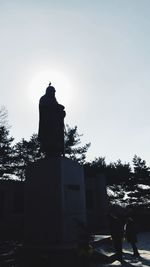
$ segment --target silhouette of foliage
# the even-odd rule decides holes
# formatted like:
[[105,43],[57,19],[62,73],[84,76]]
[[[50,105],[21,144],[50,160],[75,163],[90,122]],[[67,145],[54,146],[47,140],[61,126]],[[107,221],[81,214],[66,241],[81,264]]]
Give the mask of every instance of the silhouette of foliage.
[[88,143],[80,147],[82,134],[79,134],[77,130],[77,126],[76,126],[72,128],[68,126],[70,125],[66,125],[65,130],[64,140],[65,146],[65,153],[66,157],[67,157],[78,162],[79,163],[83,164],[85,162],[87,150],[89,149],[90,145],[90,143]]
[[141,159],[141,158],[136,155],[133,158],[134,175],[133,177],[134,181],[134,185],[135,184],[139,183],[150,184],[150,168],[146,166],[146,161]]
[[111,163],[107,166],[106,177],[107,175],[107,183],[110,184],[129,184],[130,181],[132,176],[131,167],[129,163],[122,163],[120,159],[117,162]]
[[7,128],[8,127],[7,123],[8,119],[8,112],[5,106],[1,106],[0,111],[0,127],[3,126],[5,126]]
[[106,166],[105,157],[97,157],[99,158],[95,158],[92,162],[88,162],[84,164],[85,175],[86,174],[88,176],[95,176],[99,174],[106,174],[106,168],[107,168]]
[[16,168],[15,169],[15,174],[22,180],[26,179],[25,178],[25,168],[28,164],[29,163],[34,162],[44,157],[44,155],[40,150],[40,143],[39,143],[37,134],[33,134],[28,142],[24,138],[14,146],[15,155],[14,156],[14,160]]
[[131,167],[129,163],[122,163],[120,159],[117,162],[111,163],[107,165],[105,161],[105,157],[100,157],[96,158],[91,162],[84,165],[86,175],[97,175],[101,173],[102,175],[102,173],[106,176],[107,182],[109,185],[129,184],[130,181],[132,176]]
[[4,173],[5,175],[5,177],[9,174],[13,172],[12,165],[13,156],[12,143],[14,139],[12,139],[14,138],[9,136],[9,131],[7,123],[7,111],[4,106],[0,110],[0,178],[4,178]]
[[11,146],[13,139],[12,137],[9,137],[9,131],[4,127],[6,126],[1,126],[0,129],[0,177],[7,173],[11,173],[12,171],[12,148]]

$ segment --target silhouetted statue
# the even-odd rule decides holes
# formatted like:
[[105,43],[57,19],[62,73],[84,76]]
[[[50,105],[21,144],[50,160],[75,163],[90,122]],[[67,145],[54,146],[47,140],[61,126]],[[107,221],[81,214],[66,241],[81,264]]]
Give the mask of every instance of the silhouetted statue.
[[52,156],[57,156],[64,155],[64,118],[66,114],[64,108],[64,106],[59,104],[58,103],[55,97],[55,89],[50,83],[46,90],[46,91],[45,95],[40,98],[39,105],[39,131],[38,136],[41,146],[41,151],[45,152],[47,157]]

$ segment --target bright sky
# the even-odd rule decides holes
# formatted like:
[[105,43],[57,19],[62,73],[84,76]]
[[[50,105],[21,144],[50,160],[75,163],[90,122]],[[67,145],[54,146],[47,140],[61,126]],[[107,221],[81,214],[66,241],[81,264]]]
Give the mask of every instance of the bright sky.
[[149,155],[150,145],[150,59],[150,0],[144,0],[52,0],[0,0],[0,90],[1,94],[0,105],[5,105],[8,110],[10,129],[11,135],[15,137],[16,142],[23,138],[28,140],[30,136],[38,131],[38,100],[44,93],[50,80],[56,89],[56,97],[59,102],[64,105],[67,113],[65,120],[71,127],[77,125],[79,134],[83,132],[82,143],[91,142],[91,146],[88,153],[88,160],[92,160],[96,157],[101,156],[106,157],[106,162],[115,161],[120,158],[124,162],[131,162],[135,153],[146,161],[150,166],[150,159]]

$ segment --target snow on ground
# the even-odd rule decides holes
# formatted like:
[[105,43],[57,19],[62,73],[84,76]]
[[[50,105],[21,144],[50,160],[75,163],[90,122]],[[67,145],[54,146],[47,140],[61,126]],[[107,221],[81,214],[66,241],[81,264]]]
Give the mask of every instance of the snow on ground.
[[138,236],[138,241],[137,246],[141,257],[139,259],[135,259],[132,255],[132,250],[130,245],[126,242],[124,244],[124,260],[129,262],[131,265],[136,266],[144,266],[142,267],[150,266],[150,232],[146,232],[144,233],[140,233]]
[[139,258],[135,258],[133,255],[131,246],[125,241],[123,243],[123,258],[124,262],[121,266],[121,263],[118,261],[113,262],[115,263],[109,264],[99,264],[95,266],[94,265],[91,267],[105,267],[114,266],[130,267],[134,266],[141,267],[145,267],[150,266],[150,232],[146,232],[138,234],[138,241],[137,245],[140,256]]

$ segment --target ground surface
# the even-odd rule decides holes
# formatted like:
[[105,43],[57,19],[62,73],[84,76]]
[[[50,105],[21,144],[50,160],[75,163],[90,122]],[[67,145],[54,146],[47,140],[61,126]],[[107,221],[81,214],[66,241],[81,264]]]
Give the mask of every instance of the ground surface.
[[[18,263],[18,253],[16,253],[19,247],[21,247],[21,244],[13,242],[6,242],[0,244],[0,267],[46,267],[54,267],[54,264],[52,262],[46,261],[46,257],[44,260],[44,258],[39,261],[37,253],[36,252],[35,258],[38,259],[36,262],[32,263],[32,260],[27,263],[25,263],[24,259],[23,262],[21,258]],[[140,233],[138,236],[138,244],[137,244],[139,252],[141,257],[137,258],[133,257],[132,252],[132,250],[129,244],[125,241],[123,243],[123,256],[124,262],[121,267],[130,267],[134,266],[139,267],[145,267],[150,266],[150,232],[146,232],[144,233]],[[100,250],[107,255],[112,255],[113,251],[113,248],[109,242],[102,246]],[[110,266],[114,267],[121,266],[121,263],[118,261],[116,261],[111,264],[91,264],[90,267],[110,267]],[[77,263],[76,265],[72,259],[72,264],[65,264],[65,267],[69,266],[78,267],[79,267]],[[64,266],[63,261],[62,259],[61,262],[57,267]],[[54,257],[54,261],[59,257]],[[19,252],[19,256],[20,258],[20,254]]]
[[[130,246],[127,242],[123,242],[123,256],[124,262],[122,265],[124,267],[130,266],[145,267],[150,266],[150,232],[146,232],[144,233],[140,233],[138,236],[138,242],[137,244],[139,252],[141,257],[139,258],[137,258],[133,257],[132,252],[132,250]],[[94,267],[100,267],[117,266],[121,265],[121,263],[118,261],[113,262],[115,263],[109,264],[98,264]]]

